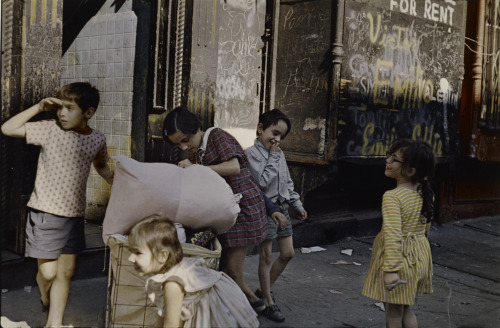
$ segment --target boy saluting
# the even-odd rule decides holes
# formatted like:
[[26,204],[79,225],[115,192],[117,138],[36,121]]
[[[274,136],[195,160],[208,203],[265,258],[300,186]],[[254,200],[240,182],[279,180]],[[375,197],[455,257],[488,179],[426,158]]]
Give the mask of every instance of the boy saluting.
[[[36,278],[41,296],[42,311],[49,311],[46,327],[61,327],[68,296],[71,278],[74,273],[77,255],[85,248],[84,219],[86,204],[86,186],[92,162],[98,174],[111,184],[113,180],[113,173],[107,164],[108,158],[105,134],[88,127],[88,120],[94,115],[100,100],[99,91],[87,82],[77,82],[63,86],[58,92],[56,97],[45,98],[35,105],[17,114],[2,125],[1,130],[6,136],[26,138],[26,143],[41,146],[34,188],[28,203],[29,209],[26,230],[27,235],[25,256],[37,258],[38,270]],[[27,122],[40,112],[56,109],[58,120],[47,120],[36,122]]]

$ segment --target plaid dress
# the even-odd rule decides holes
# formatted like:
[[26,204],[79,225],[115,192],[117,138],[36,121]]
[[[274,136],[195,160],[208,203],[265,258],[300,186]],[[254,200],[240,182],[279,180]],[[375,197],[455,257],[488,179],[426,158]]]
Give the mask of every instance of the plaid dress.
[[242,196],[240,203],[241,210],[235,224],[225,233],[219,236],[221,243],[224,247],[239,247],[252,245],[260,243],[265,239],[267,230],[267,217],[265,205],[262,194],[251,173],[248,164],[248,160],[242,148],[233,136],[223,130],[215,127],[210,133],[202,162],[197,158],[197,163],[205,165],[215,165],[229,160],[234,157],[238,158],[240,166],[240,174],[236,176],[228,176],[224,177],[226,181],[230,186],[235,194],[240,192]]

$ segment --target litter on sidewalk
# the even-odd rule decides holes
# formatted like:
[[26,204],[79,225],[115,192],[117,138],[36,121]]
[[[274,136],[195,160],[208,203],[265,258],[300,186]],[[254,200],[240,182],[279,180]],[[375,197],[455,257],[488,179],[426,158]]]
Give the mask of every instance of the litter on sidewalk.
[[361,263],[355,262],[349,262],[342,260],[337,260],[336,262],[332,262],[331,264],[336,265],[349,265],[353,264],[351,265],[361,266]]
[[353,249],[343,249],[342,251],[341,249],[341,254],[344,254],[350,256],[352,255]]
[[8,328],[30,328],[26,321],[20,321],[16,322],[12,321],[6,317],[2,315],[1,319],[0,324],[1,322],[1,327]]
[[318,246],[314,246],[312,247],[302,247],[301,249],[301,253],[305,254],[315,252],[324,251],[327,249]]
[[380,302],[377,302],[373,304],[380,309],[380,310],[385,312],[385,308],[384,303]]

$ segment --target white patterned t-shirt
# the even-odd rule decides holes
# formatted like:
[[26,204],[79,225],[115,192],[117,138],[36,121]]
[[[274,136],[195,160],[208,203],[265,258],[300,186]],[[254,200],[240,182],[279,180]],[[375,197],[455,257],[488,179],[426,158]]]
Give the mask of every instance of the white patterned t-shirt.
[[70,130],[65,130],[57,124],[56,120],[46,120],[44,121],[26,123],[26,142],[30,144],[41,146],[37,167],[35,186],[28,203],[29,207],[45,212],[66,217],[84,217],[86,204],[86,186],[92,162],[103,164],[107,163],[108,158],[105,135],[95,129],[89,134],[80,134]]

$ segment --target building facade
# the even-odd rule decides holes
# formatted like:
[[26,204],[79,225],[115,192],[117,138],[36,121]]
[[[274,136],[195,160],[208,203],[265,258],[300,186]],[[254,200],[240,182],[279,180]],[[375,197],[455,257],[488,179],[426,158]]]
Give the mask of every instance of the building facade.
[[[393,185],[383,175],[385,154],[392,141],[401,138],[423,139],[431,145],[438,159],[439,220],[444,221],[498,213],[500,209],[499,139],[500,135],[499,82],[499,0],[458,1],[406,0],[257,0],[169,0],[23,1],[7,0],[2,3],[2,122],[23,109],[54,93],[61,85],[76,81],[89,81],[101,91],[101,103],[90,124],[106,134],[110,155],[126,155],[145,162],[174,162],[184,155],[163,141],[161,130],[163,119],[170,109],[183,104],[199,116],[204,127],[215,126],[228,130],[246,147],[253,143],[259,113],[279,107],[291,118],[292,131],[283,144],[297,191],[301,193],[307,210],[311,215],[378,208],[383,192]],[[7,247],[22,251],[26,204],[34,179],[37,150],[2,135],[2,224]],[[93,170],[87,188],[87,220],[102,220],[111,189]]]

